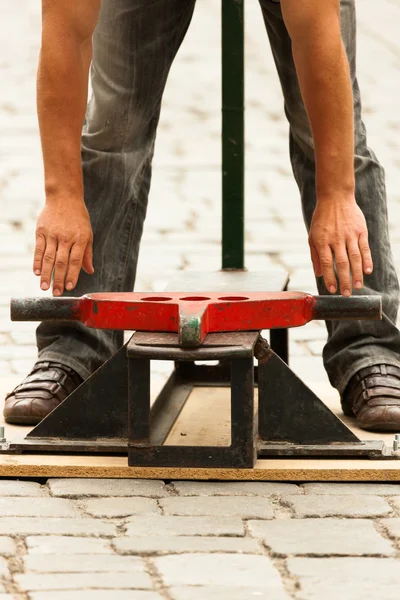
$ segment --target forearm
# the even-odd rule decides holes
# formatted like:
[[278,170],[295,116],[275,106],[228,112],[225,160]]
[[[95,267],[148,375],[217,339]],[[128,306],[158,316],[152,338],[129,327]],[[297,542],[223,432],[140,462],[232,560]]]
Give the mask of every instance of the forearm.
[[[304,14],[300,17],[297,30],[293,32],[292,39],[293,55],[303,98],[311,127],[315,150],[317,199],[321,200],[326,197],[331,198],[339,194],[344,197],[354,198],[354,131],[353,100],[349,67],[341,37],[339,12],[331,8],[320,14],[315,9],[307,22]],[[286,0],[287,6],[295,0]]]
[[37,106],[44,164],[46,201],[50,202],[54,199],[68,196],[69,201],[83,201],[83,190],[81,156],[81,134],[86,108],[88,88],[88,75],[91,56],[91,38],[82,42],[73,35],[59,36],[56,31],[47,31],[44,26],[37,81]]

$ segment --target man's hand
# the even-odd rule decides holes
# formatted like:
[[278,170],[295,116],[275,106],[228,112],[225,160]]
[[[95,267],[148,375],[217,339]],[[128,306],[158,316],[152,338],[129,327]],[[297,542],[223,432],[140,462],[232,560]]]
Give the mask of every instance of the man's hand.
[[363,288],[363,274],[371,274],[373,267],[372,259],[368,242],[368,233],[364,215],[354,199],[344,200],[339,198],[325,201],[319,200],[313,216],[309,236],[309,242],[314,270],[317,277],[323,276],[326,287],[330,293],[335,293],[337,289],[337,282],[334,268],[335,264],[339,281],[340,291],[343,296],[350,296],[352,288],[359,289]]
[[88,212],[83,202],[80,201],[73,205],[69,202],[47,203],[38,219],[36,233],[36,244],[33,269],[35,274],[41,277],[41,289],[45,290],[49,289],[51,280],[54,272],[53,291],[54,296],[60,296],[65,289],[72,290],[76,285],[81,267],[89,274],[93,274],[92,253],[93,235]]

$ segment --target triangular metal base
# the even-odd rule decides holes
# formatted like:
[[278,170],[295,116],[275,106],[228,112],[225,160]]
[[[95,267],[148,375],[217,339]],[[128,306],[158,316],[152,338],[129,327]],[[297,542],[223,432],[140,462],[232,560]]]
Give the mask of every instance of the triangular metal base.
[[116,353],[28,434],[25,438],[66,438],[70,440],[80,440],[100,438],[128,438],[128,365],[126,344]]
[[357,437],[295,374],[272,350],[266,361],[259,364],[258,380],[259,384],[259,434],[261,439],[265,441],[285,441],[300,444],[327,444],[337,442],[353,443],[360,441]]

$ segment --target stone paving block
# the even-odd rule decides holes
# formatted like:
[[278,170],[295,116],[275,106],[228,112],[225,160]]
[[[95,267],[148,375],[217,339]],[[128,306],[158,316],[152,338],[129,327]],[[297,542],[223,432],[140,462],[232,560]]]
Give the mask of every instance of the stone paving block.
[[292,507],[296,517],[300,518],[309,517],[321,517],[338,516],[359,518],[360,517],[377,517],[390,515],[392,509],[385,499],[379,496],[361,495],[354,494],[341,496],[337,495],[301,496],[286,497],[282,499],[284,503]]
[[11,537],[1,536],[0,539],[0,555],[9,557],[14,555],[16,551],[16,546],[14,541]]
[[7,561],[4,557],[0,557],[0,575],[6,575],[6,577],[9,573]]
[[398,515],[400,511],[400,494],[399,496],[395,496],[390,498],[391,503]]
[[256,518],[271,519],[274,515],[272,505],[267,498],[253,497],[172,497],[166,499],[160,500],[160,504],[166,515],[219,516],[239,516],[243,518]]
[[317,482],[313,483],[302,484],[300,487],[304,490],[305,494],[322,495],[358,495],[391,496],[400,495],[400,484],[370,483],[320,483]]
[[32,554],[23,557],[26,572],[31,571],[43,573],[78,573],[103,572],[127,572],[134,571],[141,572],[144,568],[143,563],[140,558],[127,556],[97,554],[91,555],[87,554],[75,555],[50,555]]
[[[110,541],[98,538],[93,538],[61,536],[55,536],[45,535],[43,536],[28,536],[25,541],[29,554],[54,554],[58,555],[73,554],[112,554],[113,552],[111,548]],[[0,554],[1,552],[1,538],[0,539]]]
[[325,519],[284,519],[272,521],[252,521],[248,523],[250,534],[263,540],[266,546],[271,548],[272,552],[281,555],[304,555],[308,554],[315,555],[354,555],[358,556],[367,555],[379,555],[392,556],[395,551],[390,541],[382,537],[376,530],[372,521],[368,520],[334,519],[329,518]]
[[86,589],[101,590],[121,590],[152,589],[152,583],[148,574],[143,571],[136,571],[132,570],[128,572],[115,572],[67,573],[34,573],[18,574],[14,575],[14,579],[21,590],[29,592],[32,591],[82,590]]
[[260,553],[261,549],[259,543],[255,540],[249,538],[225,537],[212,536],[208,537],[202,536],[160,536],[154,537],[146,536],[138,537],[122,537],[115,539],[114,546],[117,552],[123,554],[162,554],[183,553],[192,552],[196,553],[205,552],[212,552]]
[[386,600],[397,600],[399,595],[400,577],[399,561],[395,559],[369,558],[290,558],[287,562],[289,572],[299,579],[301,587],[298,597],[305,600],[336,600],[340,598],[347,600],[375,600],[379,598]]
[[244,526],[242,520],[237,517],[196,516],[192,517],[180,516],[145,517],[133,517],[128,520],[126,527],[126,533],[130,536],[155,536],[159,535],[178,536],[244,536]]
[[395,538],[400,538],[400,518],[391,518],[386,519],[383,519],[380,521],[385,527],[388,531],[390,536],[394,537]]
[[271,594],[271,589],[259,587],[254,588],[248,587],[213,587],[209,586],[205,587],[181,586],[170,588],[169,593],[173,600],[256,600],[260,599],[277,600],[290,600],[290,596],[282,589],[274,589],[273,596]]
[[9,517],[71,517],[75,517],[79,516],[79,512],[72,501],[60,498],[36,498],[34,499],[22,497],[10,497],[0,498],[0,518]]
[[271,561],[267,556],[222,554],[202,555],[191,554],[173,555],[155,558],[154,562],[164,582],[168,586],[210,586],[268,588],[272,594],[276,589],[279,593],[283,588],[280,575]]
[[154,515],[161,514],[161,512],[157,505],[157,501],[155,499],[139,497],[127,497],[123,498],[119,497],[111,497],[107,498],[99,498],[88,500],[83,504],[85,511],[91,515],[97,517],[106,517],[110,518],[115,517],[123,517],[135,515]]
[[47,494],[46,488],[38,483],[26,481],[8,480],[0,480],[0,498],[7,496],[32,496],[39,497]]
[[299,494],[303,492],[298,485],[282,483],[268,482],[231,482],[183,481],[173,481],[173,486],[180,496],[259,496],[282,495]]
[[[112,600],[138,600],[163,600],[162,596],[156,592],[135,590],[133,593],[132,590],[121,590],[113,589],[111,594],[109,590],[99,590],[62,591],[58,591],[55,599],[54,591],[46,592],[34,592],[29,594],[29,600]],[[0,596],[0,600],[2,600],[1,594]],[[8,597],[12,600],[11,596]]]
[[103,522],[99,519],[81,518],[83,519],[67,518],[33,518],[26,517],[4,518],[0,518],[0,534],[19,535],[58,535],[103,536],[113,536],[116,532],[116,526],[111,523]]
[[48,483],[52,496],[70,497],[93,496],[142,496],[158,498],[168,496],[164,482],[160,481],[150,480],[118,479],[95,479],[76,478],[72,479],[50,479]]

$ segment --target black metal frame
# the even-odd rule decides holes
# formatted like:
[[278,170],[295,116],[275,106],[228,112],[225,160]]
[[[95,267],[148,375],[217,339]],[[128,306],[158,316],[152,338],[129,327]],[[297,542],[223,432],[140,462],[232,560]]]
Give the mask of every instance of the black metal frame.
[[[141,467],[253,468],[257,458],[274,457],[363,457],[377,459],[398,458],[381,441],[365,442],[358,439],[289,368],[258,332],[210,334],[202,347],[190,350],[180,348],[175,334],[138,333],[22,440],[12,441],[4,452],[14,453],[29,452],[117,454],[128,455],[128,465]],[[225,447],[169,445],[167,439],[192,391],[195,386],[231,386],[231,444]],[[150,406],[150,360],[167,360],[176,363],[173,372],[154,403]],[[279,330],[270,340],[278,343],[277,349],[283,357],[287,356],[287,330]],[[258,413],[255,409],[254,389],[258,382]],[[217,365],[195,364],[198,362],[217,361]],[[259,367],[253,365],[255,357]]]

